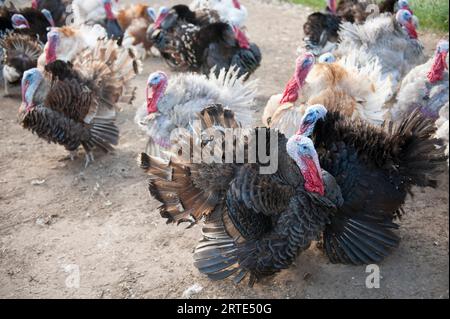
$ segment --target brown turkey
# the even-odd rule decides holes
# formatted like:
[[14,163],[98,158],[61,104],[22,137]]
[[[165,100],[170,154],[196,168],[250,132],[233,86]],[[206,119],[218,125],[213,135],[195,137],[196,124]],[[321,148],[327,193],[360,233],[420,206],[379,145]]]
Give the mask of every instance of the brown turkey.
[[19,119],[23,127],[31,131],[41,138],[53,143],[61,144],[69,151],[72,159],[80,145],[86,150],[86,166],[93,160],[93,150],[95,146],[105,152],[113,151],[112,145],[118,144],[119,132],[115,124],[117,103],[122,102],[131,103],[134,98],[135,89],[128,86],[129,82],[135,76],[134,59],[127,50],[119,50],[114,41],[99,40],[95,51],[87,50],[78,56],[73,63],[58,60],[46,65],[44,72],[34,68],[25,72],[22,81],[22,104],[19,110]]
[[[269,145],[269,135],[276,134],[278,141],[278,170],[272,175],[259,174],[262,163],[200,164],[178,157],[166,162],[142,153],[141,166],[150,176],[149,191],[160,203],[161,214],[169,222],[197,222],[204,218],[203,239],[194,252],[195,266],[214,281],[233,276],[236,283],[249,276],[249,285],[262,278],[287,268],[293,263],[297,255],[309,247],[311,242],[323,236],[325,250],[331,261],[356,264],[379,262],[398,244],[399,238],[394,231],[398,226],[392,221],[400,212],[412,185],[436,187],[435,176],[445,164],[445,156],[434,146],[437,141],[431,138],[435,130],[433,123],[423,119],[417,112],[396,128],[390,126],[384,130],[359,121],[350,121],[336,113],[329,114],[314,127],[320,115],[316,107],[307,109],[299,132],[289,139],[276,131],[265,128],[255,129],[266,134],[256,136]],[[201,113],[203,129],[238,127],[232,113],[219,106],[211,106]],[[312,132],[317,146],[317,152],[312,141],[306,136]]]

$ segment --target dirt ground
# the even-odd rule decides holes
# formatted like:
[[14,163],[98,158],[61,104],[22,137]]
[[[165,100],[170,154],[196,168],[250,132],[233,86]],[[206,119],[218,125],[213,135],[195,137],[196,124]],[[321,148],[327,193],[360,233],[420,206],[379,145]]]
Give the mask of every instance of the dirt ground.
[[[315,245],[300,256],[291,268],[250,288],[245,285],[235,286],[231,281],[212,282],[200,274],[192,264],[192,251],[201,236],[199,226],[186,230],[184,226],[167,226],[155,210],[157,202],[148,195],[146,178],[137,166],[136,157],[145,148],[146,138],[133,122],[135,107],[127,107],[119,116],[118,124],[121,130],[121,142],[114,154],[105,156],[97,154],[96,162],[84,170],[83,152],[75,162],[59,161],[67,155],[63,147],[46,143],[21,128],[16,119],[19,99],[0,98],[0,298],[182,298],[184,290],[198,283],[203,289],[192,298],[449,298],[449,264],[448,175],[442,176],[442,185],[437,189],[417,189],[415,197],[406,201],[406,214],[401,222],[400,234],[403,239],[399,248],[379,266],[382,278],[380,289],[366,289],[366,268],[331,264]],[[243,0],[249,11],[248,31],[251,39],[259,45],[263,53],[263,63],[254,75],[260,82],[258,113],[262,109],[269,96],[281,91],[292,73],[296,50],[302,39],[302,26],[311,10],[288,4],[248,0]],[[136,106],[143,102],[145,81],[150,72],[158,70],[169,72],[168,67],[158,57],[145,60],[145,72],[135,80],[140,90]],[[439,35],[421,34],[428,52],[432,52]],[[173,4],[186,1],[154,0],[155,6]],[[80,277],[79,287],[72,281],[78,270]]]

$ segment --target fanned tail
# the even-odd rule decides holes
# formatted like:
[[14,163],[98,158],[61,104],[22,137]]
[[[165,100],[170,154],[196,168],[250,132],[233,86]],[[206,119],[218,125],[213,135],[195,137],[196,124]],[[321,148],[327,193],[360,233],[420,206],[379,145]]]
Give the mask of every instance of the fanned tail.
[[403,121],[397,126],[391,124],[388,128],[391,134],[391,140],[386,143],[391,143],[397,147],[396,151],[396,155],[399,159],[399,170],[407,183],[410,185],[414,185],[422,187],[437,187],[437,176],[443,172],[447,158],[443,146],[443,141],[435,137],[437,129],[433,121],[423,116],[420,109],[416,109],[410,116]]
[[243,126],[251,127],[253,123],[253,112],[250,107],[253,107],[257,91],[257,80],[245,81],[245,74],[240,76],[238,67],[232,66],[228,71],[221,69],[217,76],[215,68],[212,68],[209,76],[209,80],[215,83],[222,88],[220,96],[218,100],[222,104],[234,112],[236,117]]
[[136,88],[131,86],[131,80],[142,71],[142,63],[136,56],[135,50],[131,48],[126,49],[118,47],[117,43],[113,40],[98,39],[94,50],[85,50],[73,64],[87,71],[86,74],[90,74],[92,81],[96,82],[101,91],[99,95],[101,98],[101,103],[109,108],[115,107],[117,103],[126,103],[131,104],[135,98]]

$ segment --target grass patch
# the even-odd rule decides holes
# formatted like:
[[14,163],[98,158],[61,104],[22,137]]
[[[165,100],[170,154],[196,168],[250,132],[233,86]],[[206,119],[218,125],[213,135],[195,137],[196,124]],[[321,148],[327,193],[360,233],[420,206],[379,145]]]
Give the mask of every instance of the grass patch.
[[[449,4],[448,0],[409,0],[410,5],[415,14],[419,19],[421,28],[444,32],[447,32],[449,27]],[[326,1],[324,0],[291,0],[292,2],[308,6],[318,10],[324,9]]]

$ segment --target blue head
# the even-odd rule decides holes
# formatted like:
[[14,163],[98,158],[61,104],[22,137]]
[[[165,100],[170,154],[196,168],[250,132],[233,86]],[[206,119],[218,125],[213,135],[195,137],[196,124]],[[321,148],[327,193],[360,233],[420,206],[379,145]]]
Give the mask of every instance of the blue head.
[[147,13],[150,18],[154,21],[156,21],[157,17],[155,9],[152,7],[148,7],[147,9]]
[[38,88],[43,79],[43,75],[37,68],[33,68],[26,71],[23,75],[21,84],[22,96],[22,100],[25,105],[26,111],[30,111],[34,106],[33,99]]
[[14,14],[11,18],[12,25],[14,29],[29,29],[30,27],[28,20],[21,14]]
[[327,110],[323,105],[317,104],[316,105],[312,105],[307,108],[302,118],[300,128],[297,133],[299,135],[307,136],[311,136],[314,130],[315,124],[316,124],[318,120],[322,119],[326,116],[327,112]]

